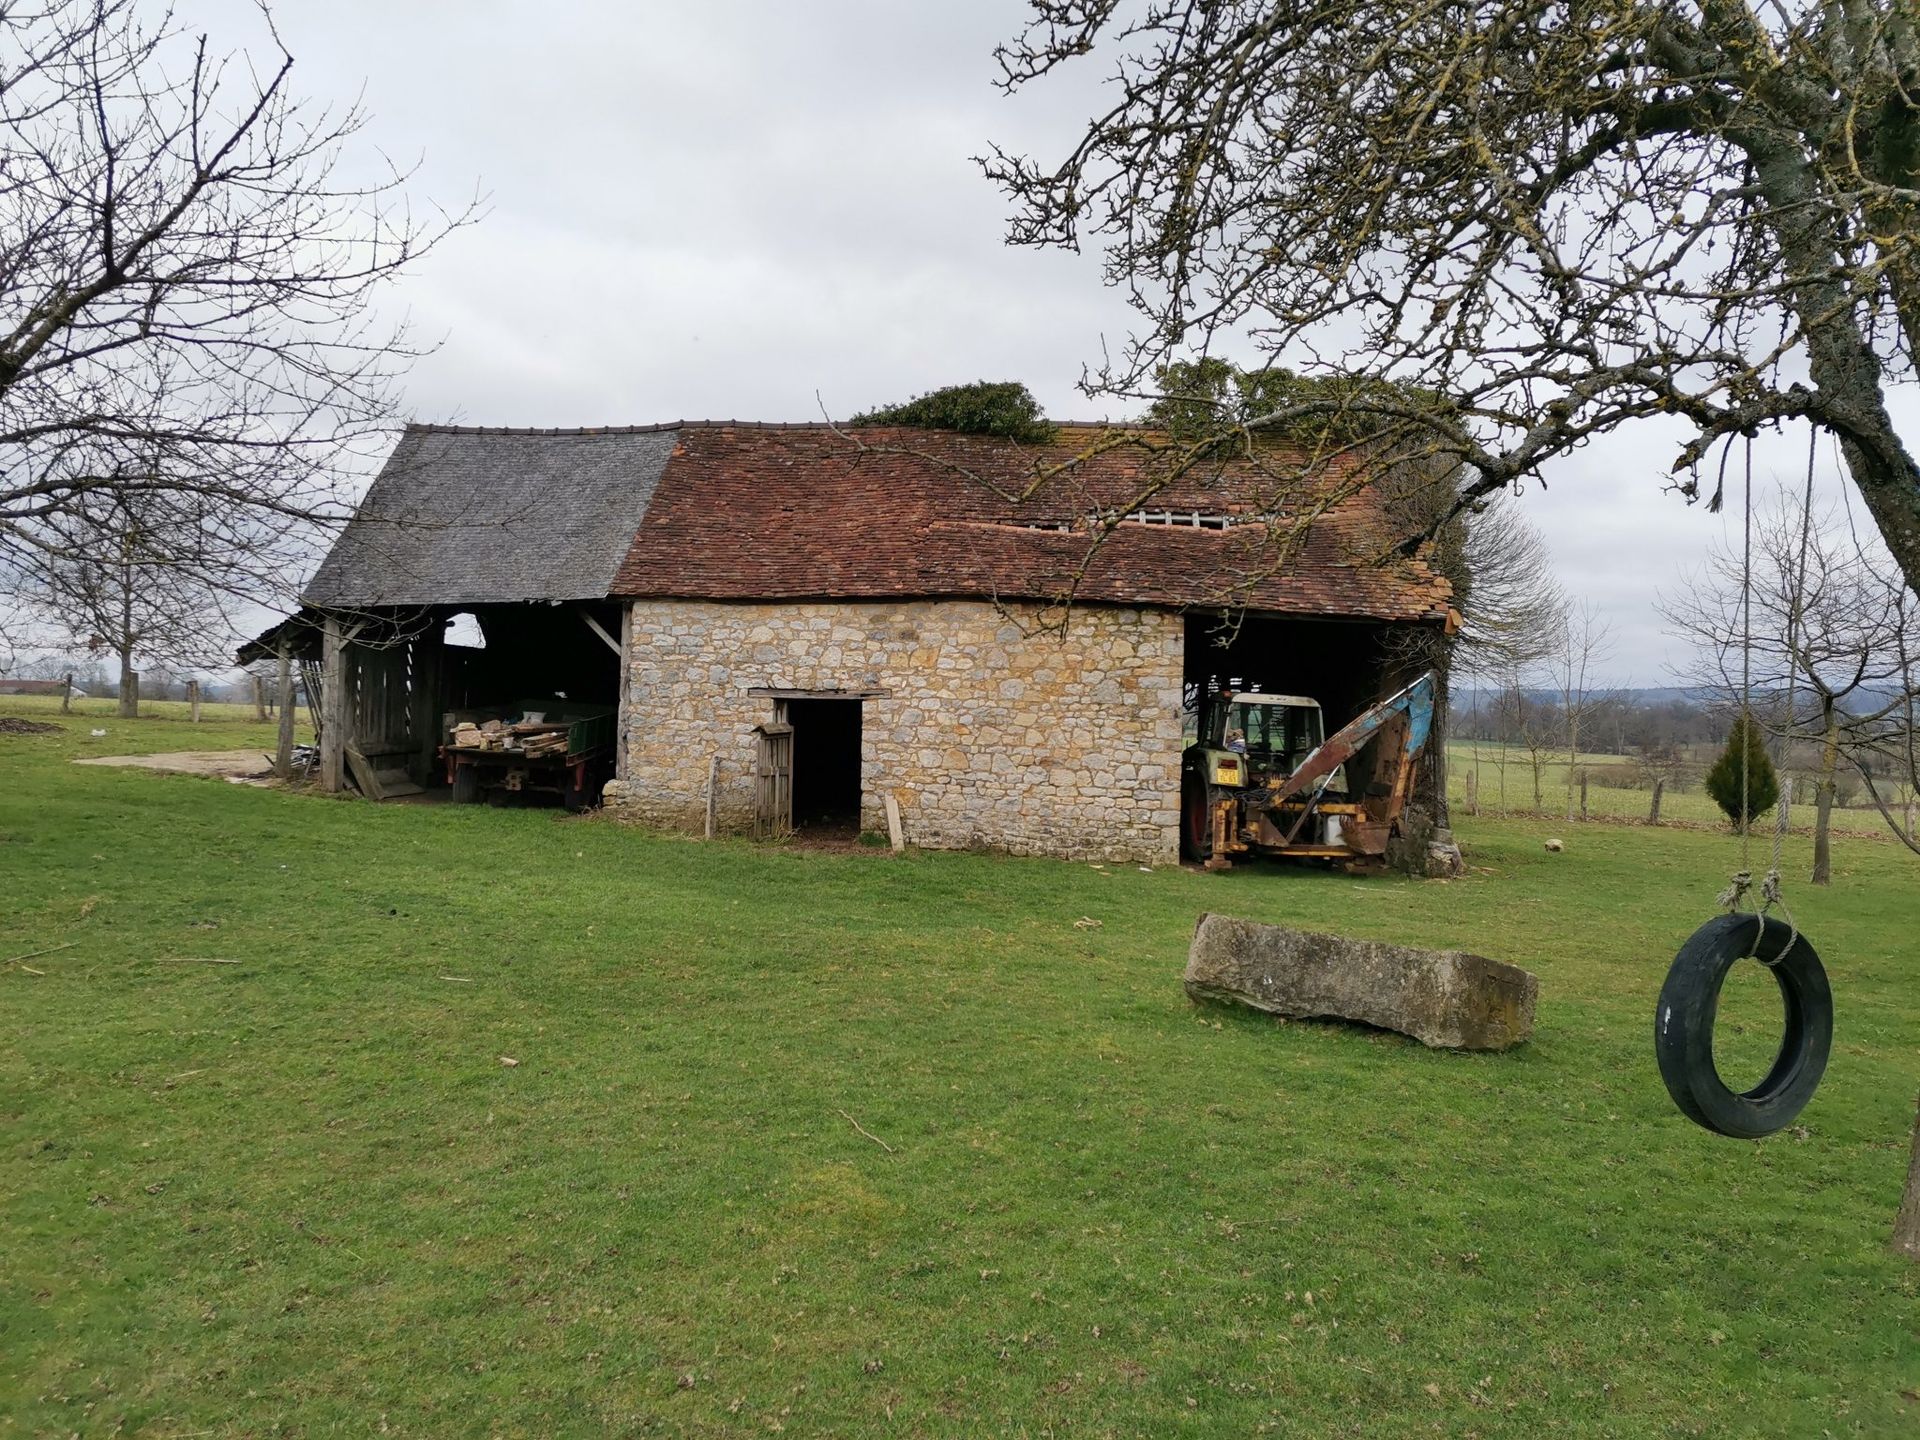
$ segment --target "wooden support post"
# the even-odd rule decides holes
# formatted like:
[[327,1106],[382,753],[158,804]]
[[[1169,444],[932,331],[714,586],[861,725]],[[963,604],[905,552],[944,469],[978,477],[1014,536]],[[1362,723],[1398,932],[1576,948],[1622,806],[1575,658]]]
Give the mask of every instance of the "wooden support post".
[[1478,816],[1478,770],[1467,770],[1465,778],[1465,808],[1470,815]]
[[616,695],[615,778],[623,781],[628,778],[628,725],[629,697],[632,684],[631,653],[633,629],[633,607],[631,601],[622,604],[621,641],[618,653],[620,670]]
[[189,679],[186,683],[187,698],[190,711],[190,723],[197,724],[201,722],[201,697],[200,684],[197,679]]
[[705,818],[704,835],[709,841],[715,837],[717,826],[717,784],[720,762],[720,757],[716,752],[710,760],[705,793]]
[[64,678],[64,686],[62,696],[61,713],[70,713],[73,687],[73,676],[69,671]]
[[292,666],[290,642],[283,638],[277,655],[277,689],[280,707],[276,749],[275,772],[283,780],[290,780],[292,775],[292,757],[294,738],[294,711],[291,674]]
[[335,794],[343,788],[346,738],[345,649],[347,644],[341,622],[330,615],[324,622],[323,663],[320,703],[320,789]]
[[1664,778],[1656,778],[1653,787],[1650,809],[1646,824],[1650,826],[1656,826],[1660,824],[1660,815],[1665,783]]
[[446,663],[444,621],[434,621],[412,641],[412,708],[409,721],[416,750],[412,769],[414,779],[423,785],[436,785],[436,770],[441,760],[439,751],[446,738],[443,731]]
[[904,831],[900,807],[895,793],[889,789],[884,798],[884,805],[888,826],[890,846],[896,854],[905,850]]

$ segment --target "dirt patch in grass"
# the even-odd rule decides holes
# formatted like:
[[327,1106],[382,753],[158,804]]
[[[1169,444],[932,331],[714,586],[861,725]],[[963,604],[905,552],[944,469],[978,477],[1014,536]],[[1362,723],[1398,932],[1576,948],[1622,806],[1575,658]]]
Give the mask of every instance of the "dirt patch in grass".
[[65,727],[57,724],[30,720],[9,716],[0,716],[0,734],[13,734],[32,735],[62,733]]

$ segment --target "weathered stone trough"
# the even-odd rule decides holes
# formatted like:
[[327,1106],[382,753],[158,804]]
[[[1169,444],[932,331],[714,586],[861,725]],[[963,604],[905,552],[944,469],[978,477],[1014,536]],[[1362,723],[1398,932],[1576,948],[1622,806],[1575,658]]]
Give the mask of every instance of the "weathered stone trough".
[[1338,1018],[1401,1032],[1431,1047],[1500,1051],[1530,1038],[1538,992],[1538,977],[1521,968],[1466,952],[1425,950],[1270,925],[1207,913],[1197,925],[1185,974],[1185,989],[1193,1000],[1231,1003],[1293,1018]]

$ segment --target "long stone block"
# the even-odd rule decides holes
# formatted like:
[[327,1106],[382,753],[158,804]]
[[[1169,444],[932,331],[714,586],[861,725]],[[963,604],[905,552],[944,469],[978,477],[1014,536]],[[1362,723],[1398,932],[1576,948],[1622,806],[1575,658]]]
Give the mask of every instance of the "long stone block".
[[1424,950],[1299,930],[1206,913],[1197,925],[1185,974],[1185,989],[1194,1000],[1233,1003],[1293,1018],[1339,1018],[1405,1033],[1431,1047],[1500,1051],[1530,1038],[1538,994],[1538,977],[1522,968],[1466,952]]

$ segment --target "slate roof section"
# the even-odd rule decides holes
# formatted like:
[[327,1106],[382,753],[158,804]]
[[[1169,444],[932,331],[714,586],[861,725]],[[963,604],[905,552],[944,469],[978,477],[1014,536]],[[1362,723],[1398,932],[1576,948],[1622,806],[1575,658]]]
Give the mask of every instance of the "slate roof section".
[[[1240,608],[1277,613],[1420,622],[1445,618],[1448,585],[1420,561],[1378,559],[1390,538],[1378,500],[1367,490],[1334,506],[1304,529],[1293,523],[1351,475],[1343,464],[1306,474],[1299,452],[1264,448],[1258,461],[1208,462],[1157,489],[1165,460],[1145,447],[1113,442],[1111,432],[1071,426],[1052,447],[1021,448],[999,439],[883,426],[838,432],[825,425],[773,426],[715,422],[683,425],[654,497],[611,587],[616,596],[744,600],[969,597],[1169,607]],[[1146,506],[1274,520],[1217,530],[1123,523],[1096,545],[1083,524],[1089,515],[1134,509]],[[1034,490],[1037,469],[1066,466]],[[1076,531],[1034,529],[1079,523]]]
[[527,432],[415,425],[409,426],[302,597],[307,605],[333,608],[446,605],[606,598],[677,440],[672,426]]

